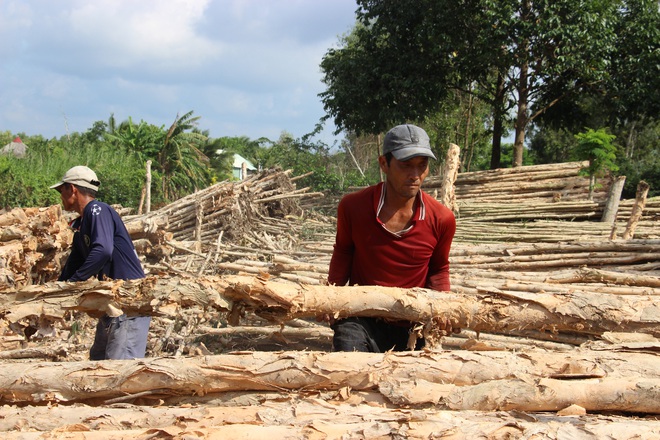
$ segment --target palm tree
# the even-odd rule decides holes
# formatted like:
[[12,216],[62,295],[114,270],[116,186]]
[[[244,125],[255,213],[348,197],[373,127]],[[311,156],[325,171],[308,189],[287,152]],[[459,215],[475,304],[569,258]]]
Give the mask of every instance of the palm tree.
[[157,156],[157,161],[162,173],[163,193],[166,199],[172,200],[197,190],[207,185],[209,181],[209,158],[200,150],[209,138],[195,129],[199,116],[193,117],[193,110],[181,116],[177,115],[174,121],[165,134],[161,148]]

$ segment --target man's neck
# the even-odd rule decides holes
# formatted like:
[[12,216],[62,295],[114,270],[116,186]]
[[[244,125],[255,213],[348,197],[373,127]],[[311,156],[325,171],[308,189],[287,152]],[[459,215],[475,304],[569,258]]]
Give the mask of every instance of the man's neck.
[[85,208],[88,204],[94,200],[94,198],[89,196],[81,195],[80,196],[78,201],[78,205],[76,210],[80,216],[82,216]]

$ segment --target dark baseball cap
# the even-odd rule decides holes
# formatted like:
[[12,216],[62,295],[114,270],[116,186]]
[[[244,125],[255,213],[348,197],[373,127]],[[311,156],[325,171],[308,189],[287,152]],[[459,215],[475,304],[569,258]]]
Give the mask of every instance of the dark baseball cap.
[[423,128],[410,124],[404,124],[393,127],[385,136],[383,146],[383,155],[391,152],[396,159],[400,161],[405,161],[418,156],[423,156],[436,159],[431,149],[429,137]]

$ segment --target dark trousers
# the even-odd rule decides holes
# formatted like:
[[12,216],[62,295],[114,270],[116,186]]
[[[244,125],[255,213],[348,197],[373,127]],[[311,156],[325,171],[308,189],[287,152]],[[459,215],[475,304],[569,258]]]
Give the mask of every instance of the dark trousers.
[[[379,353],[391,350],[396,351],[406,351],[409,337],[409,326],[402,326],[389,323],[379,318],[352,317],[336,321],[331,327],[334,331],[333,344],[333,351],[348,351],[371,352]],[[423,339],[417,339],[415,349],[421,349],[424,345]]]
[[106,315],[102,317],[98,320],[94,342],[90,350],[90,360],[119,359],[127,359],[144,358],[145,355],[151,316],[140,316],[130,317],[123,315],[113,318]]

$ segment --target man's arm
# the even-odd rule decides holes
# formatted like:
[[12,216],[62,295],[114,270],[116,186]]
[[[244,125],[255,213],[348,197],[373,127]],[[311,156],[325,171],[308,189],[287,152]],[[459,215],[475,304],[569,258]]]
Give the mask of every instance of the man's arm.
[[439,291],[450,291],[449,256],[451,246],[456,230],[456,222],[455,217],[451,211],[446,209],[440,220],[441,223],[439,228],[440,234],[437,245],[429,263],[429,271],[427,279],[427,287]]
[[351,230],[350,218],[347,211],[346,203],[343,199],[338,205],[336,238],[333,252],[330,263],[328,277],[328,283],[341,286],[346,285],[350,278],[353,261],[354,247]]

